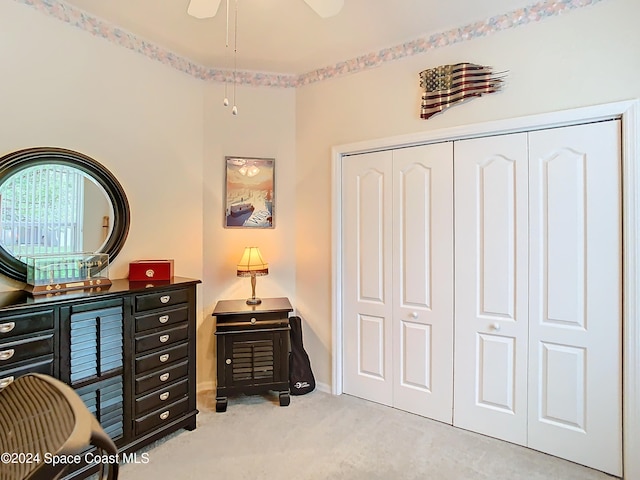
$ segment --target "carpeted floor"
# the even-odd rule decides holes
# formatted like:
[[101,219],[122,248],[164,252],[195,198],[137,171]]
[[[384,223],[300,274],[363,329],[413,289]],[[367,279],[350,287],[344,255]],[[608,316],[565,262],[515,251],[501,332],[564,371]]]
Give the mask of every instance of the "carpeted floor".
[[304,396],[292,397],[290,407],[280,407],[276,395],[230,397],[227,412],[216,413],[213,391],[200,395],[198,426],[194,432],[182,431],[144,451],[148,453],[148,464],[128,464],[121,467],[120,480],[176,480],[203,479],[248,480],[286,478],[301,480],[314,479],[383,480],[410,479],[457,480],[530,480],[547,479],[570,480],[601,480],[614,478],[597,471],[528,449],[449,426],[444,424],[346,395],[337,396],[315,391]]

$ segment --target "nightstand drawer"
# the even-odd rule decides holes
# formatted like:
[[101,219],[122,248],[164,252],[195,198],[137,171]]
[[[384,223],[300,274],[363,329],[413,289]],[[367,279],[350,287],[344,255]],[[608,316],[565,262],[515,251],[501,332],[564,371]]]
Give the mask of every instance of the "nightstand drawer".
[[43,311],[33,312],[28,314],[4,316],[0,318],[0,341],[7,338],[30,333],[37,332],[54,328],[54,317],[52,309]]
[[177,290],[171,290],[163,292],[138,295],[135,298],[135,308],[137,312],[151,310],[188,302],[189,298],[189,291],[185,289],[181,289]]
[[188,356],[189,348],[189,344],[185,342],[178,345],[150,354],[138,357],[135,361],[135,368],[136,374],[140,374],[185,358]]
[[160,347],[166,346],[178,342],[188,339],[188,324],[184,324],[173,328],[166,329],[150,334],[136,337],[135,342],[135,349],[136,353],[140,353]]
[[188,411],[188,397],[182,400],[174,403],[153,412],[145,416],[135,420],[135,435],[141,435],[149,430],[160,427],[164,424],[168,424],[180,416]]
[[168,405],[184,397],[188,394],[188,380],[185,379],[179,382],[143,396],[135,400],[135,410],[134,414],[136,417],[149,411],[162,408],[163,405]]
[[174,309],[140,316],[136,316],[135,323],[135,328],[136,332],[139,332],[165,326],[187,321],[189,317],[189,313],[188,306]]
[[254,312],[252,313],[234,314],[221,316],[217,318],[216,326],[219,327],[244,325],[248,327],[260,323],[272,324],[283,323],[288,323],[288,312]]
[[165,369],[160,370],[154,373],[139,377],[135,379],[135,391],[136,395],[145,393],[164,384],[168,384],[186,377],[188,373],[188,362],[185,361],[176,365],[170,366]]

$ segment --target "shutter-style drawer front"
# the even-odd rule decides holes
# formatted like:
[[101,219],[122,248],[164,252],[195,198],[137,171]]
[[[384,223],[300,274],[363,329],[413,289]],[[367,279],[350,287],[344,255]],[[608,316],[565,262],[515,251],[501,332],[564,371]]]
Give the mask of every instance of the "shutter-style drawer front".
[[184,399],[168,406],[155,411],[145,416],[135,420],[135,434],[140,435],[154,428],[160,427],[164,424],[168,424],[181,415],[188,411],[188,398],[184,398]]
[[139,332],[155,328],[162,327],[182,322],[186,322],[189,317],[189,312],[188,307],[179,308],[151,314],[136,316],[135,325],[136,332]]
[[168,405],[184,397],[188,394],[188,383],[187,379],[143,396],[135,400],[135,415],[136,417],[152,410],[162,408],[163,405]]
[[135,349],[136,353],[140,353],[160,347],[166,346],[181,341],[188,339],[188,327],[187,323],[182,325],[143,336],[138,336],[135,341]]
[[188,302],[189,296],[189,291],[186,289],[180,289],[176,290],[170,290],[162,292],[138,295],[135,298],[135,307],[137,312],[151,310]]
[[42,335],[32,338],[23,339],[18,341],[10,342],[3,342],[0,346],[0,368],[25,360],[44,355],[53,353],[54,343],[54,335],[52,334]]
[[23,375],[29,373],[41,373],[49,375],[53,375],[54,369],[53,355],[49,355],[44,357],[35,359],[32,362],[20,365],[14,366],[11,368],[6,368],[0,367],[0,389],[5,387],[14,380]]
[[185,343],[150,354],[138,357],[135,362],[135,371],[137,375],[160,367],[164,365],[168,365],[177,361],[185,358],[188,356],[189,348],[188,343]]
[[149,391],[162,385],[167,385],[181,379],[185,378],[188,373],[188,362],[187,361],[171,366],[151,374],[136,378],[135,383],[135,393],[138,395]]
[[54,328],[54,315],[53,310],[44,310],[26,314],[10,315],[0,317],[0,342],[4,339],[30,333],[38,332]]

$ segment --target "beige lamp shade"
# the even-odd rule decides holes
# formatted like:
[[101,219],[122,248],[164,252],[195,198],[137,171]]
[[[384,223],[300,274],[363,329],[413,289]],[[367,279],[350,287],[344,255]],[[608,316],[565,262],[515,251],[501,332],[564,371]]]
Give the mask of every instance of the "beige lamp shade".
[[255,297],[256,276],[263,276],[268,274],[268,264],[264,261],[258,248],[259,247],[245,247],[242,257],[237,266],[237,276],[242,277],[251,277],[252,297],[246,300],[247,305],[257,305],[261,303],[261,299]]
[[245,247],[242,257],[237,266],[237,276],[241,277],[252,276],[263,276],[268,274],[268,264],[264,261],[258,248],[259,247]]

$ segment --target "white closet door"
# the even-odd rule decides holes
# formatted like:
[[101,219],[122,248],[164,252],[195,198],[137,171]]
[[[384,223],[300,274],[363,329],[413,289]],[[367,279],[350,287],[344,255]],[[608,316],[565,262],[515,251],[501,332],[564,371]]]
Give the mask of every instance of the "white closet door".
[[454,177],[455,181],[455,338],[454,425],[522,445],[526,444],[527,420],[527,339],[528,317],[527,295],[528,247],[528,177],[526,133],[459,141],[455,143]]
[[343,388],[345,393],[388,405],[392,405],[392,287],[392,255],[392,153],[387,151],[353,156],[343,163],[343,244],[342,248],[344,277],[343,300]]
[[449,142],[394,150],[393,155],[393,306],[394,386],[393,405],[397,408],[452,424],[453,385],[453,144]]
[[530,206],[531,210],[530,275],[530,333],[529,446],[618,476],[622,474],[621,425],[621,292],[620,121],[600,123],[534,132],[530,133]]

